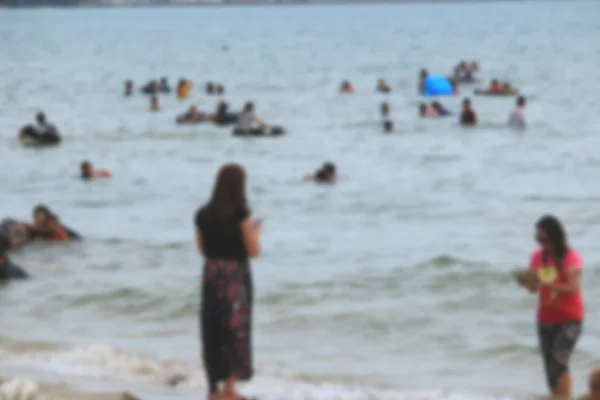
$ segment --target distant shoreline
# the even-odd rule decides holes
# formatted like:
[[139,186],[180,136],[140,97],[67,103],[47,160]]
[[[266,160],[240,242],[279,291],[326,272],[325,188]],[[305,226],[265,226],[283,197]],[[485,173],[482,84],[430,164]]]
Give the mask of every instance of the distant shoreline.
[[373,1],[365,0],[253,0],[249,1],[239,0],[159,0],[155,1],[125,0],[101,0],[69,4],[60,3],[34,4],[27,4],[27,0],[13,0],[13,4],[0,4],[0,9],[19,9],[42,8],[127,8],[154,7],[209,6],[238,6],[293,5],[324,5],[359,4],[363,5],[370,4],[409,4],[454,3],[478,3],[482,4],[512,2],[518,2],[565,1],[563,0],[453,0],[377,0]]

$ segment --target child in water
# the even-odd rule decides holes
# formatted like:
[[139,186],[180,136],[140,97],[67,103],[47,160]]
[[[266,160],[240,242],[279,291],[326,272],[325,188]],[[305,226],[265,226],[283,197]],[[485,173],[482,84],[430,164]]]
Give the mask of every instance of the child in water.
[[111,177],[111,173],[107,170],[103,169],[95,170],[92,165],[89,161],[83,161],[80,166],[80,172],[82,180],[90,180],[93,178],[106,178]]
[[309,175],[304,177],[304,181],[311,181],[319,183],[328,183],[332,184],[336,182],[336,168],[334,164],[330,162],[326,162],[314,175]]
[[160,109],[159,100],[158,102],[158,97],[154,95],[152,95],[150,102],[150,111],[159,111]]

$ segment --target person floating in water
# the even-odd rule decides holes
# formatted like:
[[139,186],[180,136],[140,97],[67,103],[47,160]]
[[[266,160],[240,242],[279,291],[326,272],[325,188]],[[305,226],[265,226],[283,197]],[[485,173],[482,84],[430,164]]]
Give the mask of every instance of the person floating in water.
[[341,84],[339,89],[340,93],[354,93],[354,88],[348,80],[344,80]]
[[451,113],[446,109],[437,101],[433,101],[429,107],[426,103],[421,103],[419,107],[419,112],[420,116],[424,118],[437,117],[442,117],[451,115]]
[[36,116],[36,121],[37,123],[34,128],[38,134],[49,135],[53,135],[58,136],[58,131],[55,125],[51,124],[47,122],[45,114],[43,112],[39,112]]
[[205,113],[203,113],[193,104],[186,113],[179,115],[176,119],[177,124],[183,124],[196,123],[204,121],[208,118]]
[[155,80],[151,80],[151,81],[141,88],[142,93],[150,95],[154,95],[157,94],[158,90],[158,84]]
[[18,266],[13,263],[8,256],[7,253],[10,248],[10,242],[8,238],[0,234],[0,282],[16,279],[21,280],[30,278],[25,270]]
[[319,183],[329,183],[331,184],[336,183],[337,179],[336,172],[336,168],[334,164],[329,162],[323,164],[323,166],[313,175],[309,175],[304,177],[304,181],[311,181]]
[[222,101],[218,103],[214,114],[210,115],[208,118],[218,125],[228,125],[237,123],[241,114],[234,112],[230,112],[228,103]]
[[0,223],[0,236],[8,237],[9,243],[9,247],[12,249],[17,249],[26,244],[29,239],[30,233],[30,229],[27,223],[20,222],[10,218],[4,218]]
[[214,83],[209,81],[209,82],[206,83],[205,90],[206,94],[210,95],[214,94],[215,90],[215,86]]
[[254,105],[252,102],[247,102],[244,107],[243,111],[240,115],[235,128],[235,131],[241,132],[248,133],[263,131],[269,128],[269,124],[256,115]]
[[103,169],[99,169],[97,170],[93,168],[92,164],[88,161],[83,161],[80,166],[80,175],[83,180],[90,180],[94,178],[108,178],[112,176],[109,170]]
[[129,80],[128,79],[125,83],[124,96],[126,97],[130,97],[133,93],[134,88],[133,81]]
[[166,77],[162,77],[158,85],[158,91],[159,91],[166,94],[171,92],[171,88],[167,78]]
[[452,115],[452,113],[444,107],[443,106],[439,101],[433,101],[431,104],[431,108],[435,110],[438,116],[442,117]]
[[30,239],[40,239],[54,241],[65,241],[73,239],[80,239],[80,236],[75,232],[63,225],[55,214],[51,212],[49,208],[43,205],[37,205],[33,211],[33,216],[34,222],[29,228]]
[[389,93],[391,92],[391,88],[384,79],[380,78],[377,83],[377,85],[376,90],[381,93]]
[[215,94],[219,96],[224,94],[224,92],[225,90],[223,85],[219,84],[215,87]]
[[393,121],[389,120],[384,120],[383,125],[383,129],[385,133],[389,133],[393,132],[394,128],[394,124]]
[[511,127],[515,128],[524,129],[526,128],[526,124],[525,117],[523,111],[526,105],[526,101],[524,97],[520,96],[516,102],[516,107],[511,113],[509,117],[508,123]]
[[385,118],[388,116],[390,111],[390,107],[388,103],[386,102],[382,102],[380,106],[380,110],[381,116]]
[[150,111],[158,111],[161,109],[160,106],[158,98],[156,95],[152,95],[150,99]]
[[433,107],[428,107],[426,103],[420,103],[419,108],[419,113],[420,117],[425,118],[437,117],[438,115],[436,111]]
[[476,112],[472,109],[471,101],[468,97],[463,100],[463,107],[462,111],[460,115],[460,119],[459,121],[461,125],[466,126],[475,126],[478,122]]
[[510,83],[506,82],[500,82],[496,79],[492,79],[491,83],[487,89],[478,93],[489,95],[513,95],[517,93],[515,89],[511,85]]
[[193,86],[192,82],[184,78],[181,78],[178,83],[177,88],[177,97],[181,100],[187,99],[188,98],[190,93]]

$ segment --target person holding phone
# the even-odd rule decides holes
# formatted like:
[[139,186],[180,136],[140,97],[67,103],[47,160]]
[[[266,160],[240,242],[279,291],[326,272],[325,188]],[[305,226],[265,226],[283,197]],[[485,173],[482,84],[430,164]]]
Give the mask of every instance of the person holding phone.
[[208,203],[199,209],[195,216],[196,246],[205,259],[202,282],[200,323],[202,336],[203,359],[209,386],[208,400],[239,400],[244,398],[236,391],[236,381],[248,381],[253,376],[251,328],[253,297],[252,279],[249,259],[257,257],[260,253],[260,228],[262,220],[252,220],[246,197],[246,175],[244,169],[235,163],[222,166],[218,174],[212,195]]
[[564,398],[572,398],[572,387],[569,369],[569,360],[581,333],[584,316],[584,308],[580,285],[583,263],[578,253],[568,246],[566,234],[560,222],[556,217],[547,215],[541,218],[536,225],[536,240],[541,247],[531,255],[529,270],[516,274],[517,282],[532,293],[537,293],[539,298],[537,314],[539,343],[544,365],[548,385],[553,396]]

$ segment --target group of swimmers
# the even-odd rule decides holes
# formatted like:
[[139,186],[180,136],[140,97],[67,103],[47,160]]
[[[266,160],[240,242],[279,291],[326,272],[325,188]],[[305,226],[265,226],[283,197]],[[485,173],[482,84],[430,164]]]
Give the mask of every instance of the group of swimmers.
[[62,224],[58,216],[54,213],[46,206],[42,205],[37,205],[33,211],[33,222],[24,222],[8,218],[0,221],[0,281],[12,279],[25,279],[30,276],[25,270],[11,261],[8,255],[9,250],[19,249],[29,243],[37,241],[60,241],[77,240],[81,239],[79,234]]
[[[391,87],[383,78],[379,78],[376,85],[376,91],[380,93],[384,93],[386,94],[391,92]],[[341,82],[339,89],[339,93],[354,93],[355,89],[348,79]]]

